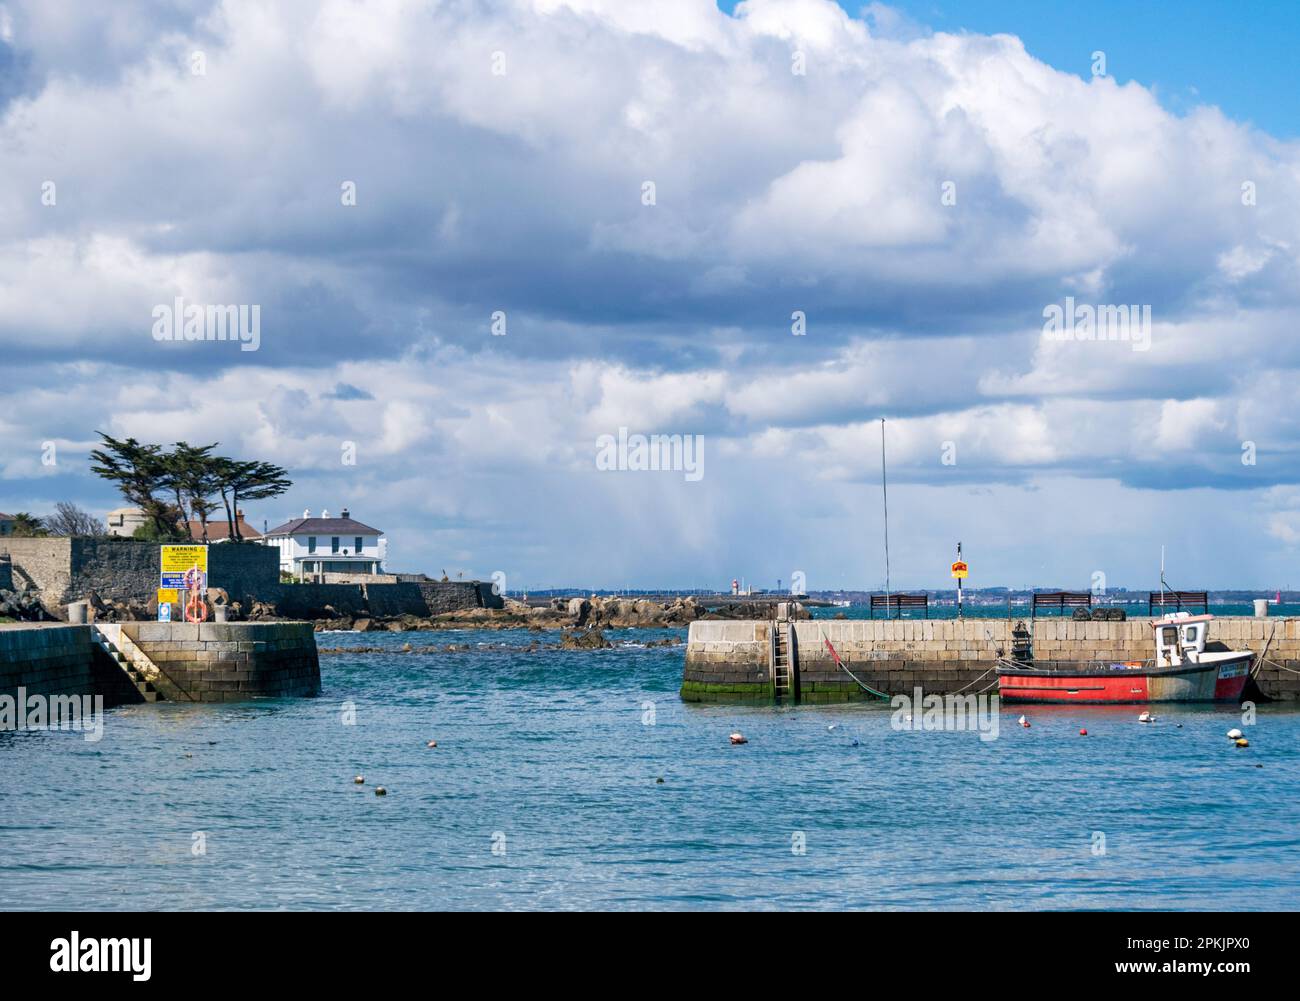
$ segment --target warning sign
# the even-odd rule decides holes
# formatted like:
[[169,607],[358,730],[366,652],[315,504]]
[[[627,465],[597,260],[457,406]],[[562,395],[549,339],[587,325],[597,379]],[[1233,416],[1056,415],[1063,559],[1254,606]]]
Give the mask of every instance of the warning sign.
[[204,545],[166,545],[161,547],[161,562],[160,589],[184,591],[191,590],[196,582],[194,578],[199,577],[198,583],[202,586],[206,586],[208,563],[208,547]]
[[951,576],[954,578],[966,578],[968,575],[968,564],[963,561],[956,561],[951,564]]
[[208,569],[208,545],[163,545],[161,549],[161,573],[182,573],[194,567],[205,573]]
[[157,603],[160,605],[164,604],[177,603],[179,600],[179,591],[175,588],[159,588],[157,591]]

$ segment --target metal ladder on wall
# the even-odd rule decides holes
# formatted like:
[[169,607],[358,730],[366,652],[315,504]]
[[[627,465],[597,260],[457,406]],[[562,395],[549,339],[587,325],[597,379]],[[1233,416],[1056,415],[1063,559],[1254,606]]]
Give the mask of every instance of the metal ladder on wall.
[[774,625],[773,672],[774,695],[777,700],[790,699],[792,692],[790,653],[789,622],[776,621]]

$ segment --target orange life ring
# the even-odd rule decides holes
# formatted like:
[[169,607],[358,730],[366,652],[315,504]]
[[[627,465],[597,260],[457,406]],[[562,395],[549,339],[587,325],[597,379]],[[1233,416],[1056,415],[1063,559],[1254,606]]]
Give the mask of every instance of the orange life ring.
[[194,622],[201,622],[206,621],[208,613],[207,605],[195,593],[190,599],[186,605],[185,610],[185,614],[187,621]]

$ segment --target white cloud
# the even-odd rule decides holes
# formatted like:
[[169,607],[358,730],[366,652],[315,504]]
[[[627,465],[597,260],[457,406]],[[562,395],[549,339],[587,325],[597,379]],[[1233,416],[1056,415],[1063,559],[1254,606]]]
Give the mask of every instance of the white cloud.
[[[29,59],[33,75],[0,116],[7,182],[0,190],[0,342],[23,373],[5,384],[0,466],[20,508],[98,485],[34,465],[34,441],[67,441],[70,464],[96,427],[153,439],[211,440],[291,466],[300,484],[291,509],[360,497],[412,547],[556,560],[541,542],[565,518],[615,544],[599,559],[578,546],[562,556],[567,577],[634,574],[650,548],[656,573],[746,560],[746,533],[781,526],[831,566],[838,556],[814,532],[857,522],[879,453],[879,415],[889,417],[891,465],[920,522],[945,516],[936,491],[963,491],[962,516],[992,539],[1010,518],[1034,526],[1035,494],[1086,519],[1098,503],[1129,505],[1145,530],[1171,496],[1208,520],[1233,488],[1235,526],[1252,540],[1294,541],[1295,511],[1266,493],[1299,479],[1297,252],[1300,241],[1300,150],[1202,107],[1176,117],[1140,85],[1081,80],[1034,59],[1013,35],[931,34],[874,9],[875,33],[829,0],[746,0],[730,18],[711,1],[514,0],[493,6],[194,0],[57,17],[45,3],[6,3],[0,35]],[[262,302],[266,327],[260,353],[162,352],[148,337],[150,308],[179,294],[191,302]],[[708,473],[697,485],[590,475],[590,443],[617,427],[707,435]],[[1152,346],[1044,341],[1041,309],[1064,298],[1153,306]],[[357,441],[360,477],[339,466],[341,441]],[[490,337],[486,318],[507,309],[509,335]],[[372,399],[328,399],[343,381]],[[791,337],[789,316],[806,311],[808,335]],[[340,204],[342,181],[357,183],[357,206]],[[1258,443],[1256,466],[1239,462],[1245,439]],[[188,72],[195,48],[207,55],[206,76]],[[57,205],[41,204],[44,181],[57,182]],[[943,442],[956,443],[956,466],[939,463]],[[1115,531],[1101,520],[1080,529],[1101,539]],[[644,181],[656,182],[657,204],[641,204]],[[844,566],[863,566],[865,555],[841,549]],[[1245,181],[1257,185],[1258,204],[1242,204]]]

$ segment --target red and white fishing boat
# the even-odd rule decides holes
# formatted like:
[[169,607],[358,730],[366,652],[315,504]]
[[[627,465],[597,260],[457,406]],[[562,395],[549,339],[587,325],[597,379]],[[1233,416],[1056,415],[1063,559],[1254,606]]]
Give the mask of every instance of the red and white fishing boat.
[[1181,612],[1153,621],[1155,660],[1139,662],[1067,661],[1035,662],[1029,644],[1018,645],[1012,658],[998,662],[999,692],[1003,700],[1017,702],[1065,703],[1240,702],[1255,654],[1249,650],[1230,650],[1221,643],[1207,643],[1209,624],[1215,617]]

